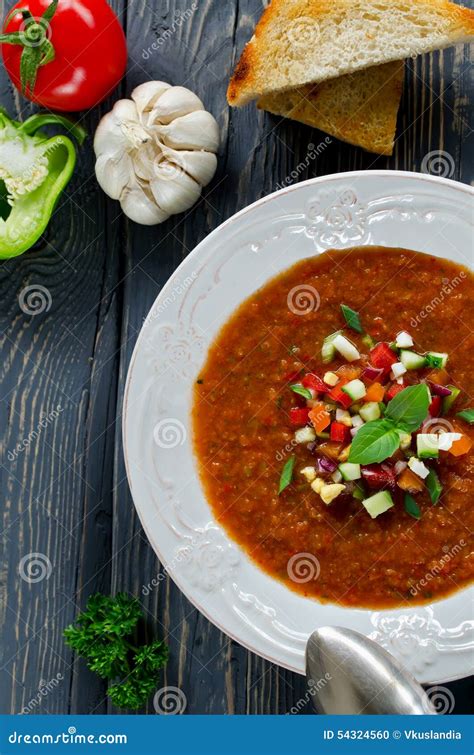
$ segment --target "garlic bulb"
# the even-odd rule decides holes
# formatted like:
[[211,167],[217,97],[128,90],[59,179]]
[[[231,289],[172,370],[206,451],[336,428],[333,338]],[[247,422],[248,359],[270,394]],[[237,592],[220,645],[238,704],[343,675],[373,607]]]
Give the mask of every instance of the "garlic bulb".
[[188,89],[158,81],[151,81],[141,85],[133,91],[130,100],[120,100],[100,123],[95,134],[94,145],[96,156],[96,175],[101,188],[112,198],[120,201],[124,213],[135,222],[145,225],[161,224],[172,215],[188,210],[200,197],[202,188],[210,182],[217,168],[216,154],[219,144],[219,129],[215,118],[206,111],[200,99]]

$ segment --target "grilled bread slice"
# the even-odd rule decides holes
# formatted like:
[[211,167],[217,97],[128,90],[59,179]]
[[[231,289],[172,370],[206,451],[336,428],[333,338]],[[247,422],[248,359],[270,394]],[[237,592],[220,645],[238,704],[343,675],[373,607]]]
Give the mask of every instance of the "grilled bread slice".
[[268,94],[258,99],[258,107],[277,115],[287,117],[324,131],[332,136],[377,154],[391,155],[393,151],[398,111],[403,86],[404,70],[404,61],[396,61],[349,74],[317,84],[311,84],[277,94]]
[[474,35],[474,11],[444,0],[272,0],[261,17],[251,41],[246,45],[228,88],[229,105],[241,106],[258,97],[323,81],[387,62],[398,60],[473,39]]

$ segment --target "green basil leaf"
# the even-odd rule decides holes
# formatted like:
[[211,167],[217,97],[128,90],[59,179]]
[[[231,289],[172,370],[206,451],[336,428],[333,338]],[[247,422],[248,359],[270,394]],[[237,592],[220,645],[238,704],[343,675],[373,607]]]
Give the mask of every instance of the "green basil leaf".
[[417,430],[426,418],[431,400],[430,393],[427,384],[422,383],[408,387],[396,395],[388,404],[386,408],[385,416],[395,422],[402,430],[409,431]]
[[293,473],[294,465],[296,460],[296,456],[292,455],[286,462],[283,468],[280,479],[279,488],[278,494],[280,494],[289,486],[291,482],[293,477]]
[[443,488],[438,476],[434,470],[430,470],[429,474],[425,480],[425,484],[428,490],[432,504],[435,505],[437,504],[440,498]]
[[415,500],[410,494],[406,493],[404,499],[404,503],[405,511],[411,516],[416,519],[421,519],[422,513],[418,505]]
[[347,305],[341,304],[342,313],[348,326],[355,331],[362,334],[364,332],[361,325],[359,313],[353,310],[349,307]]
[[311,393],[308,389],[303,386],[298,384],[290,385],[290,389],[294,392],[302,396],[307,399],[312,399],[313,397]]
[[370,422],[362,426],[357,433],[352,443],[348,461],[351,463],[368,464],[381,462],[390,457],[399,448],[400,440],[395,423],[384,419]]
[[474,409],[470,408],[457,413],[456,416],[461,418],[470,424],[474,424]]

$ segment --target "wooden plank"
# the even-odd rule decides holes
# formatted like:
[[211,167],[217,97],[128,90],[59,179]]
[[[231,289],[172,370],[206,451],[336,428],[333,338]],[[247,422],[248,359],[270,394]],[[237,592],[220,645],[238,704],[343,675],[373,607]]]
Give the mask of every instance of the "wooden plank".
[[[86,712],[104,697],[104,684],[94,675],[85,673],[82,663],[71,667],[71,654],[63,643],[62,630],[77,614],[76,597],[82,598],[82,592],[110,589],[109,544],[111,536],[111,499],[113,424],[115,417],[119,323],[117,294],[113,292],[118,279],[120,262],[117,252],[120,223],[116,208],[108,207],[94,179],[94,160],[90,141],[81,152],[76,171],[43,239],[28,254],[0,265],[1,378],[1,409],[5,432],[2,464],[3,498],[2,516],[1,651],[0,712],[19,712],[24,708],[44,713]],[[48,308],[41,314],[26,315],[19,306],[19,295],[26,286],[43,286]],[[14,93],[2,69],[0,83],[2,105],[22,119],[33,109]],[[23,558],[31,565],[33,553],[49,577],[31,584],[18,574]],[[10,461],[8,454],[24,439],[30,438],[29,446]],[[100,110],[85,118],[86,129],[92,134],[100,114]],[[41,686],[59,680],[45,697],[39,693]]]
[[[172,654],[161,684],[181,687],[187,696],[189,713],[287,713],[305,693],[304,679],[260,659],[223,635],[196,611],[168,578],[146,596],[141,590],[161,568],[138,522],[125,479],[120,428],[124,381],[133,346],[145,316],[161,287],[188,252],[222,221],[247,204],[274,190],[307,155],[308,145],[321,143],[324,133],[247,108],[229,111],[224,97],[230,72],[264,5],[263,0],[239,0],[223,3],[201,0],[193,13],[191,0],[113,0],[127,32],[130,53],[129,72],[118,93],[125,95],[145,79],[161,79],[193,88],[220,122],[222,138],[217,176],[196,208],[153,229],[140,228],[124,220],[116,203],[107,201],[95,183],[91,143],[83,150],[76,174],[44,238],[36,248],[21,258],[0,264],[0,327],[2,348],[0,410],[5,433],[1,468],[3,500],[0,528],[0,712],[18,712],[37,698],[41,683],[63,677],[34,712],[68,713],[116,712],[106,699],[104,683],[73,658],[63,643],[62,632],[91,593],[125,590],[142,597],[149,621],[149,633],[167,636]],[[395,155],[391,158],[372,156],[335,141],[300,174],[300,179],[346,170],[376,168],[420,170],[429,154],[443,151],[454,160],[453,177],[470,184],[473,179],[472,107],[468,98],[474,79],[466,48],[431,55],[408,63]],[[26,317],[17,300],[26,285],[45,285],[52,299],[49,311]],[[38,552],[52,564],[50,578],[30,585],[17,574],[21,559]],[[0,103],[18,117],[25,117],[33,110],[12,90],[4,71],[0,70]],[[90,133],[116,96],[85,119]],[[474,687],[472,678],[455,686],[462,704]],[[28,436],[33,440],[10,461],[7,453]]]

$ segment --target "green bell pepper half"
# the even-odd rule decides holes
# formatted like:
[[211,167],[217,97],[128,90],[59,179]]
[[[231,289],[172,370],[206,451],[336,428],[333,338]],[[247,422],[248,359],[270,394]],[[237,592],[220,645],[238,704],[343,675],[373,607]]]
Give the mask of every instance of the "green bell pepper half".
[[10,119],[5,112],[0,111],[0,259],[14,258],[30,249],[45,231],[61,194],[71,178],[76,162],[76,149],[70,138],[62,134],[50,137],[39,129],[47,125],[59,125],[69,130],[81,146],[86,136],[85,130],[61,116],[50,114],[35,114],[22,123]]

